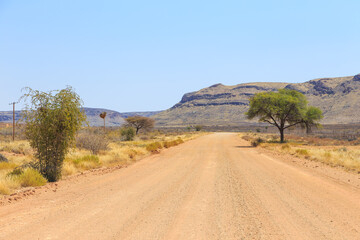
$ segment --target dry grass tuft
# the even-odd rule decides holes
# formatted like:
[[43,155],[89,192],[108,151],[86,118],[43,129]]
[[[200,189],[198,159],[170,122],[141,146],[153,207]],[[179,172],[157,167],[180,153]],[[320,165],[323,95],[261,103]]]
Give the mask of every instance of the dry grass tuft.
[[146,150],[152,153],[158,153],[160,150],[161,149],[163,148],[162,144],[159,142],[154,142],[152,143],[151,143],[146,146]]
[[32,186],[33,187],[38,186],[42,186],[46,184],[47,180],[36,170],[31,168],[28,168],[24,170],[23,173],[16,177],[17,179],[15,180],[19,181],[19,182],[22,187],[28,187]]

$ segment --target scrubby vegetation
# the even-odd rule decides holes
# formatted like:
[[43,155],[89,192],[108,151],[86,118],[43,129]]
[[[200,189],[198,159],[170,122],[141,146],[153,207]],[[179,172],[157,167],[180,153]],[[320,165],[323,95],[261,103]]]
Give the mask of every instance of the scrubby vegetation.
[[320,162],[333,166],[337,166],[345,168],[346,170],[353,171],[360,173],[360,138],[349,141],[325,138],[309,137],[304,137],[289,135],[286,144],[281,144],[276,135],[268,134],[248,133],[241,134],[242,139],[250,142],[254,147],[254,143],[262,143],[255,145],[265,148],[269,150],[291,155],[297,157]]
[[[174,132],[176,131],[162,132],[157,130],[149,132],[141,132],[135,137],[135,129],[130,127],[122,128],[114,128],[108,127],[105,135],[102,127],[85,127],[76,135],[76,146],[67,153],[63,163],[61,175],[65,177],[94,169],[105,167],[126,166],[133,163],[146,156],[177,145],[201,135],[205,133],[185,132]],[[4,161],[0,162],[0,194],[10,194],[23,187],[30,186],[40,186],[46,184],[46,179],[36,170],[29,167],[34,158],[34,151],[27,140],[18,140],[14,142],[8,140],[0,141],[0,152],[8,161]]]

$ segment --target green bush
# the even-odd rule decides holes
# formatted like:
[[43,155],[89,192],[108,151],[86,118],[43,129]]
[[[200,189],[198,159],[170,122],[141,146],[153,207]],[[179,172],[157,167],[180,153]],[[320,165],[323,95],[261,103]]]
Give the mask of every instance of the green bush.
[[136,132],[135,128],[131,127],[124,127],[120,129],[120,131],[122,138],[123,141],[133,141],[135,136]]
[[25,128],[25,134],[30,143],[30,146],[35,149],[35,157],[37,158],[40,172],[44,176],[51,182],[57,181],[61,176],[62,165],[66,154],[70,148],[74,145],[76,133],[81,127],[86,119],[86,116],[82,109],[82,102],[79,96],[75,93],[71,87],[58,91],[45,92],[25,88],[29,91],[21,98],[30,99],[30,104],[26,104],[27,108],[23,112],[23,119],[26,123]]

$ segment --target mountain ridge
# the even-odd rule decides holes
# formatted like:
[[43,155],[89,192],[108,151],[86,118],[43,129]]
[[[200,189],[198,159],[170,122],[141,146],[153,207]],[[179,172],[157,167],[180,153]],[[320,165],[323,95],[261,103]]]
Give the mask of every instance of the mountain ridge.
[[[87,117],[87,120],[90,126],[103,126],[103,120],[98,116],[103,112],[107,112],[106,119],[106,126],[120,126],[124,124],[127,117],[137,115],[149,117],[160,112],[161,111],[156,111],[134,112],[123,112],[123,113],[112,110],[101,108],[94,108],[84,107],[83,109]],[[0,111],[0,122],[7,123],[11,123],[13,120],[13,111]],[[18,121],[21,117],[21,111],[15,111],[15,120]]]
[[319,78],[300,83],[270,82],[262,82],[244,83],[231,86],[224,85],[220,83],[192,92],[184,94],[181,100],[171,108],[153,116],[156,121],[158,126],[180,126],[196,124],[211,125],[242,125],[257,122],[247,120],[245,114],[248,108],[249,100],[254,94],[264,91],[276,91],[282,88],[293,89],[302,92],[307,98],[310,104],[321,108],[325,114],[322,123],[329,124],[347,124],[360,122],[360,74],[353,76],[330,78]]

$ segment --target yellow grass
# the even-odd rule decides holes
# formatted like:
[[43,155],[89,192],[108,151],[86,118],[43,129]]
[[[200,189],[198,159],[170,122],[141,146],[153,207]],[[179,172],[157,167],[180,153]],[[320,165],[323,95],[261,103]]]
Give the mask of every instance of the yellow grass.
[[252,139],[259,136],[268,141],[259,146],[273,151],[274,151],[295,156],[296,157],[309,159],[309,160],[321,162],[333,166],[338,166],[343,167],[347,170],[355,171],[360,172],[360,145],[349,146],[339,145],[340,146],[328,145],[324,144],[319,146],[321,144],[321,140],[316,143],[319,145],[309,145],[304,137],[302,142],[290,142],[282,144],[278,143],[273,143],[268,139],[270,139],[269,135],[261,134],[251,134],[244,138],[242,134],[243,139],[251,138]]
[[0,144],[0,152],[5,152],[17,154],[28,155],[32,153],[32,149],[30,146],[29,142],[24,140],[20,140],[22,141],[1,141]]

